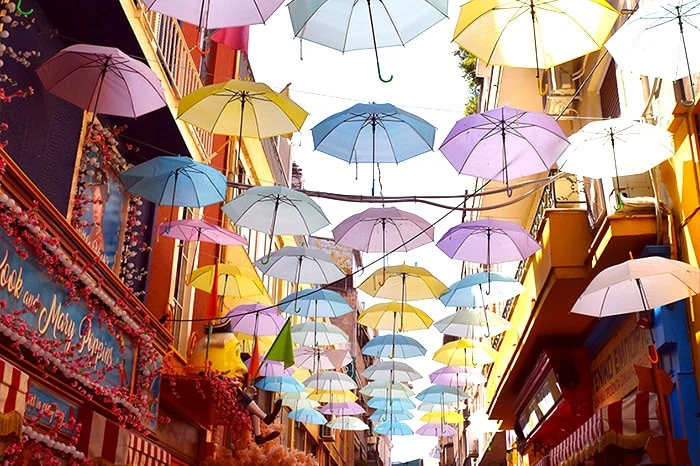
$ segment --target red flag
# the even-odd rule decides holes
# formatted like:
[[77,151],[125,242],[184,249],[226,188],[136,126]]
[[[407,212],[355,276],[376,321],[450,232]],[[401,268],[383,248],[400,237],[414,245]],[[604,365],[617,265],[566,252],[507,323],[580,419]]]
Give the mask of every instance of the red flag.
[[251,356],[248,372],[248,380],[249,384],[252,384],[257,376],[260,368],[260,354],[259,350],[257,337],[254,337],[254,344]]
[[247,53],[248,52],[249,32],[249,26],[244,26],[240,27],[221,28],[210,37],[214,42],[221,43],[234,50],[241,50]]
[[214,277],[209,301],[205,318],[210,319],[215,319],[218,315],[218,262],[216,262],[214,270]]

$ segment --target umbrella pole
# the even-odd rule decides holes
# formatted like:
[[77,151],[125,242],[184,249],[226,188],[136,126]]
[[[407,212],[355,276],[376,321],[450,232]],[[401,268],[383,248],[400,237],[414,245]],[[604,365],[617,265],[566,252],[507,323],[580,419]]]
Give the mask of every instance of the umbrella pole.
[[177,184],[179,173],[179,169],[176,169],[174,173],[174,178],[173,191],[171,200],[168,229],[169,228],[170,228],[172,222],[173,216],[173,212],[175,204],[175,200]]
[[238,181],[238,165],[240,160],[242,149],[242,138],[244,118],[245,106],[246,97],[245,94],[241,96],[241,113],[239,127],[239,131],[238,144],[236,158],[234,166],[234,176],[236,177],[236,181]]
[[377,44],[374,26],[372,11],[371,2],[373,0],[367,0],[369,16],[373,42],[374,49],[376,61],[378,76],[381,82],[387,83],[393,80],[393,74],[387,79],[382,78],[381,70],[379,60]]
[[540,71],[538,58],[537,45],[537,31],[536,16],[534,0],[530,0],[530,10],[532,22],[533,30],[534,47],[536,70],[536,75],[538,86],[538,91],[541,96],[547,95],[549,89],[549,85],[547,83],[543,83],[540,77]]
[[201,228],[197,228],[197,237],[196,241],[194,254],[191,261],[190,274],[189,272],[190,277],[194,271],[195,267],[195,259],[198,255],[198,253],[200,245],[201,232]]
[[486,291],[486,295],[490,295],[491,289],[491,266],[490,268],[491,250],[490,241],[492,232],[490,226],[487,230],[487,260],[486,264],[487,272],[487,281],[488,287]]
[[486,331],[485,338],[489,339],[491,335],[488,320],[488,311],[486,306],[484,306],[485,319],[486,327]]
[[382,282],[379,286],[383,286],[386,281],[386,268],[387,264],[386,251],[386,219],[382,217],[382,253],[383,271],[383,275]]
[[95,99],[95,103],[93,108],[91,120],[89,125],[90,129],[93,125],[96,118],[98,105],[105,77],[109,67],[110,58],[107,57],[100,73],[99,82],[96,93]]
[[617,210],[621,209],[623,205],[622,202],[622,198],[620,192],[619,175],[617,162],[616,158],[615,143],[615,137],[614,133],[613,128],[610,128],[610,135],[612,151],[613,159],[615,170],[616,176],[615,174],[615,179],[616,189],[615,187],[616,201],[617,203],[615,209]]
[[686,107],[692,107],[695,103],[696,98],[691,69],[686,43],[684,32],[682,17],[680,9],[680,6],[676,6],[677,16],[683,47],[685,59],[688,71],[688,76],[690,84],[692,98],[691,102],[684,99],[681,100],[681,104]]
[[274,239],[274,235],[276,223],[280,200],[278,196],[275,202],[275,206],[273,212],[272,220],[271,224],[270,243],[267,254],[261,259],[261,264],[265,265],[269,262],[272,251]]
[[376,120],[373,115],[371,123],[372,127],[372,189],[371,193],[373,197],[375,193],[375,171],[376,149]]
[[392,349],[390,359],[391,357],[392,361],[395,356],[395,343],[396,327],[397,315],[398,314],[394,313],[392,339]]
[[509,184],[508,169],[507,156],[506,137],[505,120],[504,111],[505,110],[501,109],[502,114],[501,123],[502,153],[502,163],[503,169],[504,183],[506,187],[506,193],[508,197],[512,197],[513,191]]
[[316,373],[317,361],[320,367],[320,351],[318,351],[317,330],[317,310],[318,302],[319,301],[315,300],[314,317],[314,358],[312,362],[312,366],[313,368],[312,372]]
[[209,361],[208,357],[209,357],[210,346],[213,330],[213,323],[211,320],[208,325],[207,334],[207,340],[205,354],[205,374],[208,374],[209,370]]

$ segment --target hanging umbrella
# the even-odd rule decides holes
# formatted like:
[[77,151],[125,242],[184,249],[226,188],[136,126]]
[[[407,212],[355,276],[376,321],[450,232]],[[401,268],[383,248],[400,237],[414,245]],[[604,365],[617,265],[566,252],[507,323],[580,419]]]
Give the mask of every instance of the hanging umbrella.
[[295,37],[329,47],[342,52],[374,48],[378,74],[381,81],[388,82],[393,79],[393,75],[388,79],[382,78],[377,48],[395,46],[402,46],[438,22],[447,17],[447,1],[435,0],[374,0],[347,2],[343,0],[292,0],[288,6]]
[[60,51],[37,69],[37,73],[47,91],[95,115],[102,114],[136,118],[152,111],[166,106],[162,86],[158,78],[148,65],[132,58],[116,48],[82,44],[76,44],[68,47]]
[[228,246],[248,246],[247,240],[234,232],[202,220],[190,219],[185,220],[176,220],[159,224],[158,229],[159,235],[169,237],[183,241],[205,242]]
[[367,401],[367,406],[374,409],[384,409],[388,406],[392,406],[390,408],[396,411],[400,411],[412,409],[416,409],[416,406],[410,399],[405,397],[397,398],[374,397]]
[[298,315],[309,318],[335,318],[355,311],[343,296],[336,292],[327,289],[311,288],[298,291],[289,295],[279,302],[278,306],[283,312],[294,315]]
[[549,171],[568,145],[566,136],[555,119],[544,113],[520,110],[509,107],[500,107],[492,110],[467,116],[456,123],[440,147],[440,151],[444,154],[453,167],[461,174],[503,182],[507,189],[508,197],[512,194],[510,180]]
[[243,334],[238,332],[234,332],[234,336],[238,339],[241,346],[241,352],[247,353],[251,355],[256,339],[259,347],[260,354],[267,352],[274,341],[274,338],[270,337],[263,337],[259,336],[255,338],[251,335]]
[[313,390],[326,391],[333,391],[352,390],[358,387],[353,379],[343,373],[337,372],[321,372],[313,374],[307,379],[304,382],[304,386]]
[[[265,360],[261,363],[259,368],[256,374],[261,377],[280,377],[286,375],[290,375],[294,372],[292,367],[285,369],[282,362]],[[244,364],[250,369],[251,357],[245,360]]]
[[242,26],[264,23],[279,7],[284,0],[237,0],[233,2],[229,0],[143,0],[146,8],[197,26],[201,29],[213,29]]
[[264,274],[294,283],[328,284],[345,278],[345,274],[328,254],[320,250],[303,247],[286,246],[269,254],[269,259],[264,258],[257,260],[255,264]]
[[406,363],[390,360],[392,361],[381,361],[365,369],[361,374],[364,377],[370,380],[374,380],[394,382],[408,382],[420,379],[423,377],[418,372]]
[[379,269],[372,273],[358,288],[371,296],[400,301],[407,301],[437,298],[448,290],[444,284],[425,269],[417,266],[399,265],[401,266],[390,266],[383,270]]
[[[380,330],[403,331],[419,330],[428,328],[433,324],[433,319],[424,312],[417,308],[406,303],[389,302],[387,303],[380,303],[369,307],[358,316],[357,323],[367,327]],[[399,341],[393,336],[395,345]]]
[[306,388],[298,381],[290,376],[282,376],[280,377],[263,377],[259,379],[255,386],[263,390],[280,393],[295,392],[303,392]]
[[380,435],[395,436],[405,436],[414,434],[413,430],[407,425],[401,422],[394,422],[390,420],[379,424],[374,427],[374,432]]
[[389,411],[381,410],[377,410],[369,416],[369,419],[375,422],[379,423],[389,421],[393,422],[410,420],[414,417],[411,413],[402,411],[396,411],[393,409]]
[[486,383],[486,378],[479,369],[471,367],[448,366],[436,370],[429,375],[430,381],[435,384],[462,388],[471,385],[476,385]]
[[[553,67],[600,49],[606,40],[618,17],[619,12],[604,0],[535,0],[531,1],[513,0],[477,0],[465,3],[461,8],[454,35],[453,40],[481,60],[486,66],[499,65],[522,68],[536,68],[538,83],[540,78],[539,70]],[[547,88],[540,85],[540,93],[547,94]]]
[[429,423],[420,427],[416,432],[416,434],[424,436],[446,437],[450,437],[455,435],[458,433],[454,427],[448,425],[437,423]]
[[470,309],[461,309],[455,313],[438,321],[433,324],[436,329],[443,334],[461,337],[482,338],[488,338],[502,333],[508,330],[511,326],[510,322],[497,314],[487,309],[482,312]]
[[[234,296],[244,298],[255,298],[261,296],[265,296],[267,292],[258,275],[252,268],[220,263],[218,266],[218,294],[221,296]],[[215,273],[216,265],[209,265],[197,269],[189,275],[187,281],[188,285],[207,292],[211,291]]]
[[370,397],[392,398],[409,398],[414,395],[413,391],[408,387],[400,383],[393,383],[386,381],[374,381],[369,383],[360,390],[360,393]]
[[226,179],[221,172],[208,165],[197,162],[188,157],[178,156],[159,156],[128,169],[120,174],[120,178],[128,192],[160,205],[198,208],[223,201],[226,193]]
[[307,408],[298,408],[291,411],[287,414],[287,417],[292,420],[306,424],[319,425],[324,425],[329,421],[322,414],[317,411],[313,409]]
[[335,402],[333,403],[329,403],[323,406],[320,410],[321,413],[331,415],[337,415],[341,416],[348,415],[358,415],[363,414],[367,411],[358,404],[354,402]]
[[437,350],[434,355],[433,360],[450,366],[466,366],[471,365],[476,366],[493,363],[498,356],[496,351],[486,344],[461,338],[461,339],[447,343]]
[[320,403],[316,401],[308,399],[296,399],[286,397],[289,395],[293,395],[293,393],[285,393],[282,399],[282,405],[289,407],[293,409],[304,409],[306,408],[311,409],[315,409],[320,407]]
[[341,416],[327,423],[327,425],[330,429],[339,430],[345,430],[358,431],[369,430],[369,426],[362,421],[358,418],[350,416]]
[[225,317],[230,319],[233,330],[242,333],[254,336],[274,336],[279,334],[286,321],[280,314],[276,308],[257,303],[253,304],[244,304],[237,306],[228,312]]
[[306,346],[330,346],[340,344],[345,344],[349,342],[349,336],[343,330],[332,324],[323,322],[315,322],[307,322],[293,326],[291,331],[292,335],[292,339],[295,344]]
[[353,402],[359,398],[350,390],[312,390],[308,397],[310,399],[322,403],[330,403]]
[[[324,120],[312,129],[314,149],[351,163],[371,163],[373,168],[372,196],[375,188],[374,165],[381,163],[398,163],[426,152],[433,150],[435,127],[417,116],[389,104],[372,104],[357,104]],[[379,180],[381,188],[381,173]]]
[[465,420],[463,416],[459,413],[452,411],[437,411],[435,412],[426,412],[420,419],[421,421],[429,423],[456,424],[463,423]]
[[334,370],[346,366],[352,362],[347,349],[321,349],[313,347],[301,346],[294,350],[295,365],[298,367],[314,371],[321,370]]
[[[443,409],[457,409],[460,402],[456,401],[450,402],[421,402],[419,406],[415,409],[426,412],[433,411],[439,411]],[[465,400],[461,400],[462,402]]]
[[[479,307],[486,307],[498,303],[505,302],[521,293],[525,289],[520,282],[510,277],[494,272],[490,273],[490,282],[488,272],[482,272],[474,274],[468,275],[459,281],[450,286],[449,290],[438,299],[446,306],[478,308]],[[482,285],[491,283],[490,293],[486,294],[487,289]]]
[[671,133],[660,127],[645,123],[619,118],[590,122],[570,137],[570,146],[561,157],[560,169],[569,173],[594,178],[616,177],[616,189],[619,196],[619,177],[644,173],[674,155],[674,147]]
[[425,389],[416,395],[416,398],[420,401],[434,403],[448,403],[463,402],[468,397],[467,393],[463,390],[453,387],[438,385],[434,385]]
[[415,339],[402,335],[392,335],[394,334],[375,337],[368,342],[362,349],[362,354],[379,358],[386,357],[390,357],[393,351],[395,357],[404,359],[407,358],[417,357],[425,355],[427,350]]
[[[667,1],[644,2],[612,36],[605,45],[619,67],[624,70],[645,76],[656,77],[673,81],[688,77],[693,99],[689,102],[681,101],[686,105],[693,105],[695,101],[695,93],[692,75],[700,70],[700,62],[695,52],[690,54],[686,45],[700,42],[700,20],[697,16],[698,0],[665,0]],[[648,57],[655,57],[651,61]]]

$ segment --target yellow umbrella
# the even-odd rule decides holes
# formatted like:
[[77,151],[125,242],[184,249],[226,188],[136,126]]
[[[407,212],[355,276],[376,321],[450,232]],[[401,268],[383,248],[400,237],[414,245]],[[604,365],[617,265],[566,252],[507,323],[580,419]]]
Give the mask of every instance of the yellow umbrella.
[[[250,298],[260,296],[266,296],[267,292],[263,284],[254,269],[230,264],[218,264],[218,292],[219,296],[235,296],[245,298]],[[215,268],[214,264],[196,269],[188,277],[188,284],[196,288],[207,292],[211,292],[214,278]]]
[[413,306],[406,303],[388,302],[373,305],[361,313],[358,317],[357,323],[370,328],[403,332],[407,331],[425,329],[429,328],[433,324],[433,319],[423,311]]
[[339,403],[346,402],[355,402],[358,398],[352,391],[348,390],[340,391],[333,391],[325,390],[321,391],[315,390],[308,395],[308,399],[323,403],[335,402]]
[[488,345],[468,339],[459,339],[446,344],[436,351],[432,360],[451,366],[465,366],[473,365],[475,366],[487,364],[494,362],[498,355],[498,353]]
[[377,270],[368,277],[358,288],[372,296],[400,301],[407,301],[437,298],[448,291],[447,287],[427,270],[416,266],[402,265],[398,266],[390,266]]
[[[241,348],[241,352],[252,354],[253,347],[254,343],[253,336],[240,333],[241,332],[234,332],[234,334],[240,342]],[[257,336],[258,343],[258,347],[261,354],[266,353],[269,349],[273,342],[275,337],[271,336]]]
[[442,412],[436,411],[438,412],[428,412],[423,415],[420,419],[420,421],[431,423],[456,424],[463,423],[465,420],[463,416],[460,413],[452,411]]
[[[526,68],[536,68],[538,81],[540,77],[539,68],[547,69],[600,49],[605,42],[619,15],[618,11],[605,0],[471,0],[462,6],[455,30],[453,40],[488,65],[499,65]],[[547,89],[540,86],[541,93],[546,95]]]

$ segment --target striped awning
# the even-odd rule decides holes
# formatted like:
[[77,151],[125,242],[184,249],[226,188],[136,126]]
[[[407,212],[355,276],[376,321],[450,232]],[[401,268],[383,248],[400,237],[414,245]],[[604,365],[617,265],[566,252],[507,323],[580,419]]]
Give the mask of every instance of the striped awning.
[[550,457],[552,466],[569,466],[578,464],[608,446],[613,445],[628,449],[643,448],[650,437],[662,434],[657,412],[657,397],[655,393],[638,392],[621,400],[599,409],[594,415],[559,445],[551,450]]
[[126,464],[130,434],[127,430],[121,428],[115,423],[107,419],[103,416],[93,411],[86,408],[81,408],[78,417],[82,425],[82,429],[78,441],[77,448],[85,454],[87,458],[91,460],[99,458],[104,465],[104,462],[121,465]]
[[7,435],[11,433],[21,436],[22,432],[23,419],[26,408],[26,398],[29,385],[29,376],[6,361],[0,358],[0,372],[2,376],[0,383],[0,435]]
[[128,461],[131,466],[166,466],[171,464],[171,455],[165,450],[142,438],[132,434],[129,443]]
[[551,466],[550,458],[549,456],[545,456],[535,463],[533,466]]

